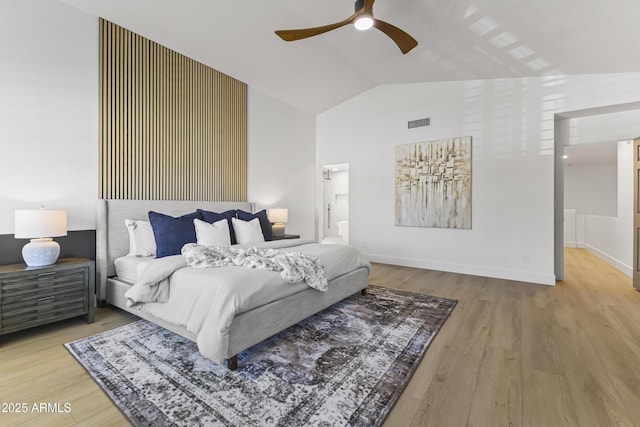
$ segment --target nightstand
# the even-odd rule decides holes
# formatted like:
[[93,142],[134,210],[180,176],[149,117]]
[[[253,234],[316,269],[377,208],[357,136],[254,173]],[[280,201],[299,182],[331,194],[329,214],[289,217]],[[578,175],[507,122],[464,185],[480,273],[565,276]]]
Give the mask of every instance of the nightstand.
[[300,235],[290,234],[285,234],[282,236],[273,236],[273,240],[292,239],[299,239],[300,237]]
[[0,334],[3,334],[82,315],[88,323],[94,323],[95,291],[95,265],[93,261],[85,258],[64,258],[59,260],[53,265],[41,267],[28,267],[24,264],[5,265],[0,267]]

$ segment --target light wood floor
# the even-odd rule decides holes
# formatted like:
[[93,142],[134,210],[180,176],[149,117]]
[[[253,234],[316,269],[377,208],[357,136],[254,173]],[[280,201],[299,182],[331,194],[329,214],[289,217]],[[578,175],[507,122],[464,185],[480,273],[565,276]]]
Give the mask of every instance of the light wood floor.
[[[586,251],[569,249],[566,253],[566,279],[554,287],[379,264],[374,265],[370,279],[371,284],[458,299],[458,305],[432,343],[416,373],[385,423],[385,427],[408,426],[545,426],[640,426],[640,293],[633,289],[629,278]],[[119,411],[61,344],[130,322],[133,317],[115,309],[97,309],[96,323],[88,325],[77,319],[0,337],[0,403],[27,403],[30,411],[25,414],[0,413],[0,426],[119,426],[128,424]],[[72,404],[69,413],[31,413],[33,403],[51,403]]]

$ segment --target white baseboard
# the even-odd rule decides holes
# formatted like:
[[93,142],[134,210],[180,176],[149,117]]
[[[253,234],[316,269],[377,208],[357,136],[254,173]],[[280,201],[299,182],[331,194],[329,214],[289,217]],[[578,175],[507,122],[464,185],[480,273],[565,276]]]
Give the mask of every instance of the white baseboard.
[[565,241],[563,245],[564,247],[577,248],[586,248],[587,246],[584,242],[572,241]]
[[629,266],[617,259],[607,254],[588,244],[584,244],[584,247],[592,253],[600,258],[617,269],[621,271],[630,277],[633,277],[633,268]]
[[516,270],[496,269],[473,265],[466,265],[454,263],[447,263],[424,260],[420,260],[394,257],[372,254],[365,254],[368,259],[373,262],[410,267],[464,274],[494,278],[555,286],[555,275]]

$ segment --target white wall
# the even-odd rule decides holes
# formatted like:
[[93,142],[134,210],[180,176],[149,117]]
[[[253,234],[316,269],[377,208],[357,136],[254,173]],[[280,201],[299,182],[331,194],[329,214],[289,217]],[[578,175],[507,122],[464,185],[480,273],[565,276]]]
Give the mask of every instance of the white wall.
[[585,234],[584,239],[585,247],[631,277],[633,262],[633,183],[634,178],[633,155],[633,144],[626,142],[618,142],[618,160],[617,187],[618,199],[616,216],[585,215]]
[[302,238],[314,239],[315,195],[316,170],[315,161],[315,117],[274,99],[250,87],[248,93],[248,200],[256,203],[256,209],[276,207],[288,208],[288,221],[285,225],[286,234],[300,234]]
[[565,247],[578,247],[577,234],[577,218],[575,209],[564,209],[563,224],[564,225],[563,230],[564,234],[563,238]]
[[[340,160],[350,164],[350,242],[360,247],[374,261],[548,284],[554,284],[554,181],[553,162],[554,113],[563,112],[640,100],[640,74],[630,74],[573,76],[550,78],[507,79],[379,86],[319,115],[317,121],[317,165],[332,163],[337,153],[341,154]],[[467,135],[473,136],[472,190],[473,222],[471,230],[396,227],[394,219],[394,145]],[[431,127],[407,129],[407,121],[424,117],[431,117]]]
[[638,135],[638,125],[640,122],[640,110],[627,111],[583,117],[572,118],[570,124],[570,135],[569,144],[573,145],[577,144],[610,141],[617,141],[626,140],[634,137]]
[[618,174],[617,163],[600,163],[598,164],[586,164],[566,165],[564,179],[565,189],[565,209],[575,209],[577,215],[586,215],[586,214],[615,217],[617,213]]
[[36,208],[41,206],[68,209],[68,229],[73,230],[94,229],[96,204],[98,189],[98,20],[57,1],[39,0],[5,0],[0,3],[0,174],[0,234],[13,234],[14,208]]
[[[98,20],[60,2],[44,0],[5,0],[0,3],[0,192],[0,234],[13,234],[13,211],[18,208],[35,208],[41,206],[68,209],[69,230],[96,229],[95,213],[98,192]],[[258,208],[280,206],[289,208],[288,232],[314,238],[315,194],[315,118],[249,88],[248,101],[248,199],[257,203]]]

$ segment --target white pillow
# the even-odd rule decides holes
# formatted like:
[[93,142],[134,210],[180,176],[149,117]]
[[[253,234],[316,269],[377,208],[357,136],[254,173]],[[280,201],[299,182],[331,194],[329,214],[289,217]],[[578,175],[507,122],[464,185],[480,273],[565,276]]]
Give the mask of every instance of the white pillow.
[[265,240],[262,231],[259,219],[255,218],[249,221],[244,221],[236,218],[232,218],[232,223],[237,243],[241,244],[259,242],[264,242]]
[[153,230],[149,221],[125,219],[125,224],[127,228],[129,237],[129,243],[130,249],[128,255],[131,256],[142,256],[144,257],[156,255],[156,244]]
[[229,228],[227,219],[222,219],[211,224],[207,222],[197,219],[193,219],[198,244],[209,246],[230,246],[231,244]]

